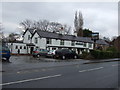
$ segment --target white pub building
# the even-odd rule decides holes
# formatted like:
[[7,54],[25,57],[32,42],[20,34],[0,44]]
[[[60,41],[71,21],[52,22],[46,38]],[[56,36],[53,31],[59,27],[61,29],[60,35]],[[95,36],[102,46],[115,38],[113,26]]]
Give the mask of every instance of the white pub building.
[[[37,48],[45,49],[49,50],[53,50],[53,49],[55,50],[59,48],[67,48],[75,50],[78,54],[82,54],[83,51],[87,51],[88,52],[93,49],[93,40],[92,42],[91,38],[87,37],[78,37],[75,35],[65,35],[51,32],[38,30],[27,29],[24,33],[23,36],[23,42],[19,43],[18,42],[14,43],[8,43],[8,45],[10,49],[12,54],[17,54],[19,49],[21,55],[22,54],[32,54],[32,51]],[[100,39],[100,40],[97,41],[96,44],[102,46],[103,48],[108,45],[105,41]]]

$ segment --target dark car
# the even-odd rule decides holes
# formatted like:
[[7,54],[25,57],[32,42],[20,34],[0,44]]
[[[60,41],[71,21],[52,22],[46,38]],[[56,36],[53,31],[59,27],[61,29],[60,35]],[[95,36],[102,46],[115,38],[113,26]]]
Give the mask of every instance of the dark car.
[[1,49],[0,52],[0,56],[2,56],[2,59],[8,61],[9,61],[11,54],[10,49],[6,46],[2,45],[2,47],[0,49]]
[[48,52],[46,49],[35,49],[32,54],[34,58],[35,57],[46,56]]
[[75,51],[68,49],[59,49],[55,51],[55,57],[58,58],[64,59],[71,58],[77,59],[78,57],[78,56]]

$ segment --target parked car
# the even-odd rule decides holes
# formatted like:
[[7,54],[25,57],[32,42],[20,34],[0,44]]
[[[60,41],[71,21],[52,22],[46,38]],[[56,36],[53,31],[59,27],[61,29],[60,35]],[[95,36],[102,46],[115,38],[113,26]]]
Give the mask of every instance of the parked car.
[[0,56],[2,56],[2,59],[9,62],[9,61],[11,54],[10,50],[7,46],[3,45],[2,45],[0,49]]
[[35,49],[32,54],[34,58],[35,57],[46,56],[48,52],[46,49]]
[[55,51],[57,50],[50,50],[49,52],[48,50],[47,57],[52,57],[53,59],[55,55]]
[[68,49],[59,49],[55,51],[55,57],[58,58],[64,59],[68,58],[72,58],[77,59],[78,57],[78,56],[75,51]]

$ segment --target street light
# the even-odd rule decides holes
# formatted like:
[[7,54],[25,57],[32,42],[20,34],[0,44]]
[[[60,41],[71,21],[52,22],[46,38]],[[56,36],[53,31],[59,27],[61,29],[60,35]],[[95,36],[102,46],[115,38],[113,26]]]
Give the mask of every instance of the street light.
[[97,39],[98,41],[99,39],[99,33],[97,32],[93,32],[92,35],[91,40],[95,41],[94,42],[94,48],[93,49],[97,48],[95,47]]

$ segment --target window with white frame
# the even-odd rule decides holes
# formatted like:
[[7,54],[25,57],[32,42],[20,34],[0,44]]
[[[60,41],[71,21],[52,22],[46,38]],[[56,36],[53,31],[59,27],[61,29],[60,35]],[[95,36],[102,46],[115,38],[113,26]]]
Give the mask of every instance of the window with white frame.
[[37,45],[38,41],[38,38],[36,36],[35,38],[35,42]]
[[46,39],[46,44],[52,44],[52,40],[50,39]]
[[92,43],[89,43],[89,48],[92,48]]
[[64,45],[64,40],[61,40],[60,43],[60,45]]
[[75,41],[71,41],[71,46],[75,46]]

